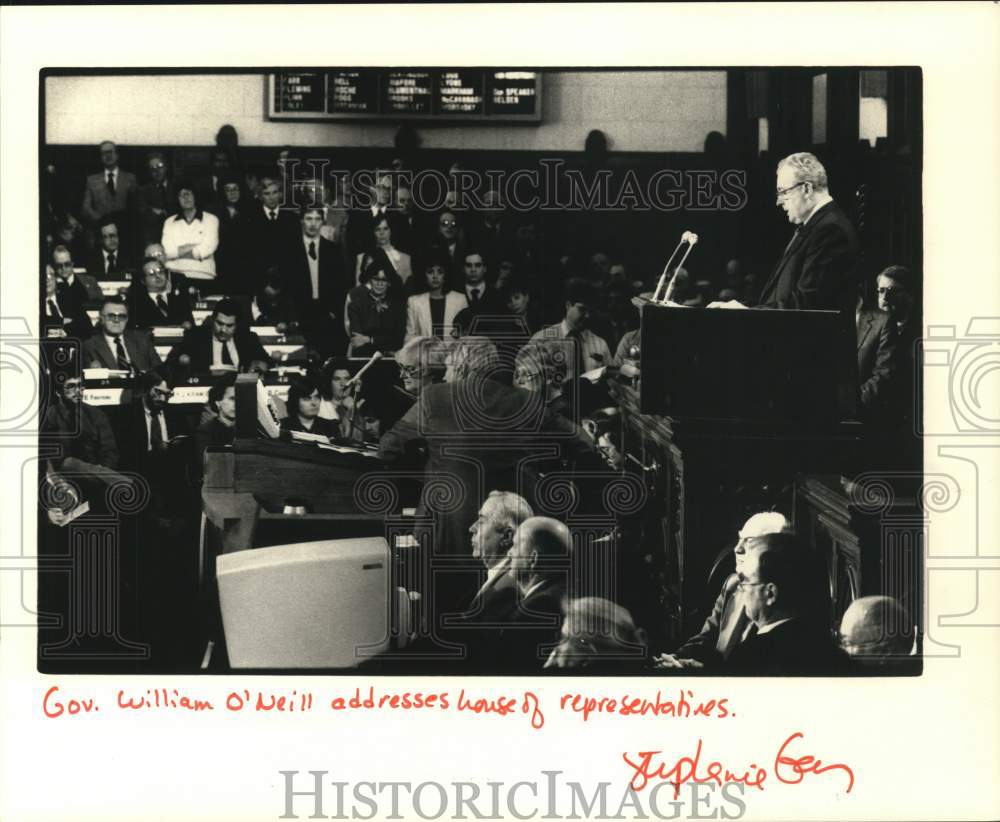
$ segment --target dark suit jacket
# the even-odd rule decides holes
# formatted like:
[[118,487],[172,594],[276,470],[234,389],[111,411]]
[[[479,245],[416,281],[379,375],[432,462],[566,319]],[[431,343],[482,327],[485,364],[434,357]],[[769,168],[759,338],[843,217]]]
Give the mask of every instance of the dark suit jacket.
[[228,294],[252,294],[257,284],[249,265],[249,254],[253,244],[251,237],[251,224],[247,208],[243,207],[234,215],[230,215],[229,209],[223,206],[218,210],[219,228],[219,245],[215,255],[218,277],[217,284]]
[[124,247],[120,247],[116,254],[116,266],[108,271],[105,267],[105,259],[103,251],[99,248],[94,250],[88,259],[86,267],[89,275],[98,279],[124,279],[123,272],[128,271],[133,272],[136,268],[133,258]]
[[780,309],[813,309],[853,311],[856,303],[856,271],[859,243],[855,229],[836,203],[830,202],[817,211],[807,223],[798,228],[791,242],[763,288],[760,301],[760,307]]
[[[136,205],[141,242],[143,246],[153,243],[158,243],[162,236],[162,228],[166,217],[171,216],[177,212],[178,206],[175,186],[172,180],[166,180],[162,185],[151,182],[145,183],[139,187],[136,198]],[[163,210],[162,214],[155,213],[154,209]]]
[[737,586],[740,578],[735,574],[731,574],[725,581],[711,612],[708,616],[699,633],[689,639],[675,651],[675,655],[680,658],[694,659],[706,664],[718,663],[728,658],[740,643],[750,621],[744,610],[742,599],[738,593]]
[[[437,526],[435,551],[452,555],[470,555],[469,528],[477,517],[479,507],[490,491],[524,489],[523,462],[541,443],[562,445],[566,454],[576,454],[581,449],[590,449],[577,437],[575,427],[563,418],[553,415],[529,392],[489,379],[467,379],[427,386],[416,403],[379,441],[379,455],[387,463],[399,462],[411,444],[423,443],[427,450],[424,487],[416,518],[433,516]],[[467,591],[463,604],[473,595],[474,591]],[[448,500],[437,506],[434,500]]]
[[862,408],[870,415],[881,416],[889,403],[896,364],[896,330],[887,313],[875,310],[860,312],[857,323],[857,343],[858,373]]
[[[76,306],[85,307],[89,304],[99,303],[103,298],[103,293],[96,279],[88,274],[74,274],[74,280],[72,285],[67,285],[63,280],[58,280],[57,289],[58,299],[71,301]],[[59,306],[62,307],[62,301]]]
[[41,428],[42,434],[58,435],[69,439],[62,440],[64,448],[63,458],[73,457],[84,462],[117,470],[119,463],[119,451],[107,417],[101,409],[82,403],[75,407],[60,401],[55,403],[47,409]]
[[106,172],[88,175],[81,210],[84,217],[92,223],[96,223],[109,214],[126,211],[132,204],[137,193],[138,187],[135,175],[119,168],[114,197],[108,191],[106,183]]
[[128,291],[126,298],[129,310],[129,328],[147,329],[155,326],[172,325],[180,325],[185,322],[194,323],[190,298],[185,284],[178,281],[175,275],[172,279],[171,288],[163,294],[168,306],[166,318],[152,300],[144,285],[134,280]]
[[781,624],[765,634],[758,634],[748,639],[737,647],[723,665],[723,671],[741,675],[783,675],[834,674],[844,666],[844,660],[837,651],[828,632],[824,631],[818,623],[802,618],[795,618]]
[[[42,328],[47,329],[51,328],[61,329],[70,337],[82,340],[88,339],[93,330],[93,325],[84,307],[85,303],[85,288],[83,298],[78,294],[74,295],[70,288],[59,291],[58,288],[54,299],[63,319],[48,314],[47,300],[43,297],[42,314]],[[82,285],[77,284],[79,288],[83,289]]]
[[[342,326],[344,302],[347,292],[354,285],[345,272],[342,253],[337,244],[320,237],[317,238],[319,302],[324,312],[332,312]],[[300,232],[283,250],[281,271],[287,294],[301,305],[314,301],[306,245]]]
[[512,608],[505,616],[505,626],[500,629],[495,648],[491,649],[489,668],[501,673],[541,671],[552,648],[559,640],[562,617],[561,605],[565,589],[560,581],[550,579],[543,582],[526,596],[520,591],[513,600]]
[[[123,342],[134,369],[140,372],[146,372],[160,364],[161,360],[155,349],[151,336],[148,331],[127,329],[123,334]],[[107,344],[102,329],[98,326],[90,338],[84,342],[82,350],[82,363],[85,368],[96,362],[100,368],[118,369],[116,352]]]
[[269,220],[262,204],[256,203],[245,211],[247,216],[248,246],[247,261],[254,279],[254,291],[259,284],[266,269],[270,266],[280,266],[282,254],[292,240],[302,232],[299,220],[286,210],[279,210],[277,222]]
[[[210,320],[203,325],[191,328],[186,331],[183,338],[170,352],[167,359],[168,363],[177,364],[181,355],[187,354],[191,360],[187,368],[191,373],[204,373],[210,370],[212,363],[212,347],[213,331]],[[266,351],[261,344],[259,338],[255,333],[247,331],[242,333],[237,332],[234,338],[241,367],[253,360],[270,361]]]

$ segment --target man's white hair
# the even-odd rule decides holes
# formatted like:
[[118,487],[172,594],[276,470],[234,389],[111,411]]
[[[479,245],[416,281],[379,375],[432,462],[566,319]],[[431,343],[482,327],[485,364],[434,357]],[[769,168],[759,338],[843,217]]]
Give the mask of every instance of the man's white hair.
[[744,524],[739,533],[740,538],[758,537],[770,534],[791,532],[793,528],[789,520],[779,512],[770,511],[754,514]]
[[790,155],[781,160],[778,165],[779,170],[783,167],[791,167],[795,174],[796,182],[807,182],[812,183],[815,189],[823,191],[828,190],[828,179],[826,171],[823,165],[811,152],[799,152]]
[[534,515],[532,508],[524,498],[514,492],[493,490],[489,495],[482,507],[487,510],[489,517],[495,527],[516,529],[521,523]]
[[452,355],[453,376],[455,380],[469,379],[475,376],[485,377],[498,366],[499,358],[495,344],[488,337],[464,337],[458,341],[453,350]]

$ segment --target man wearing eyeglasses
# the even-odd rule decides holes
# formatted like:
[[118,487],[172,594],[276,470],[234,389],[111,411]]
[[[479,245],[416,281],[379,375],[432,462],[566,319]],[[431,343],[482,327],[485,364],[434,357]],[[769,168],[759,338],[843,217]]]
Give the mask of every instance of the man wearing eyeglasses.
[[137,375],[149,371],[162,363],[148,331],[126,330],[129,318],[128,308],[120,296],[112,296],[104,299],[100,309],[98,330],[83,344],[82,361],[85,367],[125,371],[130,375]]
[[742,597],[744,609],[751,622],[747,635],[728,657],[722,667],[727,672],[738,674],[791,675],[813,673],[832,673],[847,662],[835,650],[828,625],[816,605],[816,598],[819,564],[811,550],[790,533],[777,533],[758,538],[753,550],[747,552],[740,571],[737,589]]
[[751,627],[751,621],[745,610],[742,594],[738,587],[741,579],[745,576],[748,557],[762,546],[762,537],[774,533],[786,533],[791,531],[791,523],[779,512],[763,512],[751,516],[739,531],[734,549],[735,572],[726,579],[713,607],[700,632],[686,641],[672,654],[662,654],[654,660],[657,668],[703,668],[726,660],[747,635]]
[[777,165],[776,200],[796,229],[761,293],[759,307],[774,309],[801,309],[853,311],[856,292],[856,272],[859,244],[857,234],[852,224],[830,195],[826,170],[815,156],[805,151],[787,156]]

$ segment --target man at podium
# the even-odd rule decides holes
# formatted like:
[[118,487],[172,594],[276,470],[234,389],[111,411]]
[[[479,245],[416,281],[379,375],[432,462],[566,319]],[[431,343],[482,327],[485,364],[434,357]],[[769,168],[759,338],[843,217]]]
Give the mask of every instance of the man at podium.
[[[761,292],[758,307],[767,309],[832,310],[853,313],[857,296],[856,274],[859,250],[858,236],[851,222],[830,195],[826,170],[813,153],[799,152],[782,159],[777,166],[776,201],[796,228]],[[708,307],[744,307],[735,300],[724,303],[713,303]]]

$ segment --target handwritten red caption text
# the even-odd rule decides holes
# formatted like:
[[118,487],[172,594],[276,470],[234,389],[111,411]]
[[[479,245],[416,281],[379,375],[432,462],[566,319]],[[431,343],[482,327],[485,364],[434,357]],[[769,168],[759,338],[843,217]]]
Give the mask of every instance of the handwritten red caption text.
[[[633,772],[630,784],[635,791],[641,791],[653,780],[661,780],[673,785],[675,798],[679,795],[681,785],[687,782],[715,782],[718,786],[731,782],[737,782],[763,791],[769,775],[766,769],[752,762],[748,768],[734,770],[718,761],[702,762],[702,740],[698,739],[693,756],[682,756],[674,761],[656,759],[662,751],[642,751],[637,754],[638,760],[634,761],[626,751],[621,757]],[[845,781],[847,794],[853,789],[855,778],[853,769],[845,763],[835,762],[827,764],[811,754],[795,755],[795,740],[804,739],[804,733],[796,731],[786,738],[775,755],[772,772],[777,782],[794,785],[800,784],[809,775],[819,776],[825,773],[838,773]]]
[[[117,710],[134,711],[183,711],[200,713],[221,710],[231,713],[303,713],[324,707],[332,711],[384,711],[443,710],[476,715],[527,716],[533,729],[540,729],[545,721],[539,697],[529,690],[515,695],[497,695],[481,696],[462,689],[456,694],[446,691],[433,693],[415,692],[379,692],[372,686],[365,690],[357,687],[352,694],[332,696],[321,702],[312,692],[293,689],[284,693],[245,689],[232,690],[218,704],[210,699],[182,693],[176,689],[150,688],[132,691],[118,690],[113,707]],[[45,692],[42,702],[43,715],[50,719],[100,713],[101,707],[94,696],[65,697],[55,684]]]

